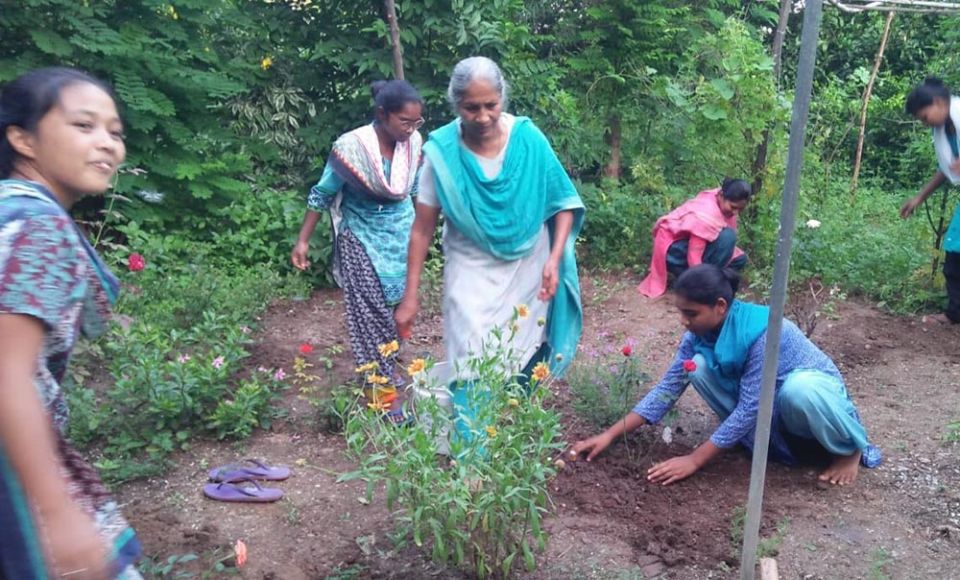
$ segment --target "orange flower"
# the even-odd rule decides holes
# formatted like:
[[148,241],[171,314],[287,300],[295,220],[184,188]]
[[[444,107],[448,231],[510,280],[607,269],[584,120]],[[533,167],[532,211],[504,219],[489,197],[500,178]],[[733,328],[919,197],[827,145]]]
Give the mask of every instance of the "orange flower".
[[495,427],[491,426],[486,426],[486,431],[489,437],[494,438],[492,437],[496,437],[497,433],[498,433]]
[[367,403],[368,408],[380,412],[386,412],[389,410],[390,404],[389,402],[382,400],[374,400]]
[[380,345],[378,349],[382,357],[387,357],[395,353],[399,350],[399,344],[397,340],[396,340]]
[[389,383],[390,379],[384,376],[373,373],[366,376],[366,381],[372,384],[380,385],[384,385]]
[[238,539],[235,544],[234,549],[236,564],[237,569],[244,566],[247,560],[247,546],[242,540]]
[[548,366],[542,362],[538,362],[535,366],[532,373],[532,378],[540,383],[550,376],[550,370]]
[[426,369],[426,362],[423,358],[418,358],[413,360],[407,368],[407,371],[410,376],[413,376],[422,372]]
[[521,304],[516,307],[516,313],[519,319],[526,319],[529,315],[529,307],[525,304]]
[[354,370],[358,374],[362,374],[379,368],[379,363],[376,361],[372,361],[358,367]]

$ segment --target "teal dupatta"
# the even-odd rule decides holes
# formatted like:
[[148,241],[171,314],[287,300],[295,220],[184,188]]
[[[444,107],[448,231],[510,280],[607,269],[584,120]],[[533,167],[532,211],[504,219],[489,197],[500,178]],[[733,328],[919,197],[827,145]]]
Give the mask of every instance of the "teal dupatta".
[[713,374],[724,393],[734,401],[738,399],[739,385],[750,348],[768,328],[769,307],[734,300],[724,321],[718,337],[714,340],[704,337],[695,336],[693,344],[695,352],[703,357],[708,368]]
[[492,179],[486,177],[473,153],[462,144],[460,137],[460,121],[456,120],[431,133],[422,150],[433,166],[437,196],[445,216],[455,228],[483,250],[502,260],[515,260],[527,255],[533,250],[544,223],[548,224],[551,242],[555,236],[553,216],[562,211],[573,211],[574,223],[566,242],[559,267],[559,281],[557,293],[551,301],[547,325],[547,339],[553,355],[562,355],[551,366],[552,374],[560,376],[573,359],[582,330],[582,311],[579,282],[574,250],[575,242],[583,223],[585,208],[577,191],[543,133],[526,117],[516,117],[509,140],[501,173]]

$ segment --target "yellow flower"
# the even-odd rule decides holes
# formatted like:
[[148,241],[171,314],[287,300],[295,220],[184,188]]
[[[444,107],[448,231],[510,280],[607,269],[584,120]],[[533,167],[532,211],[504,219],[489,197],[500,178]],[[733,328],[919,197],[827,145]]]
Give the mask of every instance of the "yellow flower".
[[423,358],[418,358],[413,360],[407,368],[407,371],[410,376],[413,376],[420,373],[424,371],[426,367],[426,362]]
[[529,307],[525,304],[521,304],[516,307],[516,314],[521,320],[526,319],[529,315]]
[[372,384],[383,385],[389,383],[390,379],[384,376],[376,374],[377,373],[373,373],[366,376],[366,381]]
[[376,360],[371,362],[367,363],[356,368],[355,371],[358,374],[362,374],[379,368],[379,364]]
[[367,403],[368,408],[375,411],[381,412],[385,412],[389,410],[390,403],[385,401],[379,400],[374,400]]
[[508,400],[508,405],[513,408],[517,408],[519,406],[519,402],[516,398],[512,398]]
[[548,366],[542,362],[538,362],[535,366],[532,373],[532,378],[537,381],[540,382],[544,381],[550,374],[550,370]]
[[397,340],[395,340],[388,343],[380,345],[378,349],[382,357],[387,357],[395,353],[399,350],[399,344]]
[[272,67],[273,62],[271,57],[269,56],[265,56],[261,61],[260,65],[262,70],[266,71],[267,70]]
[[495,427],[491,426],[486,426],[486,431],[489,437],[494,438],[492,437],[496,437],[497,433],[498,433]]

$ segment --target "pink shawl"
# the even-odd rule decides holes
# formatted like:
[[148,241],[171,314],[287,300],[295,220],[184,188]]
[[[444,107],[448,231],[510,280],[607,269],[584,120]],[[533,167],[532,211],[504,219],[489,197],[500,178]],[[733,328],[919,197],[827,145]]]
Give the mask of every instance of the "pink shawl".
[[[737,216],[728,218],[721,212],[716,199],[719,189],[713,189],[700,192],[694,197],[658,219],[653,229],[653,253],[648,275],[638,287],[638,291],[645,296],[653,298],[660,296],[666,291],[667,277],[666,256],[671,243],[697,236],[711,242],[716,240],[723,228],[737,229]],[[732,259],[742,255],[743,251],[736,247]]]

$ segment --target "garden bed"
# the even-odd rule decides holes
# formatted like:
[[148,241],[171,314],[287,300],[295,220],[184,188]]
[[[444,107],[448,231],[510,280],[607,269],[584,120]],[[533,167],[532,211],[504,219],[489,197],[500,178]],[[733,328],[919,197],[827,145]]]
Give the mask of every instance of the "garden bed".
[[[894,317],[855,303],[840,303],[835,318],[821,320],[813,337],[839,364],[872,437],[886,455],[879,470],[863,471],[855,487],[824,490],[812,469],[770,466],[762,531],[766,551],[777,554],[783,578],[952,578],[960,568],[960,540],[952,532],[960,520],[960,477],[956,443],[943,443],[946,425],[960,414],[960,365],[956,328],[923,326],[917,320]],[[167,477],[124,485],[118,493],[149,554],[161,561],[174,554],[197,553],[201,559],[176,568],[199,573],[238,538],[244,538],[251,554],[242,578],[460,578],[459,572],[438,568],[411,545],[397,550],[390,538],[393,527],[380,493],[367,505],[362,482],[337,483],[337,476],[355,468],[345,457],[342,437],[319,433],[314,410],[292,389],[284,395],[289,419],[236,445],[201,442],[175,457],[177,464]],[[618,443],[592,462],[571,464],[550,484],[555,511],[546,524],[552,539],[530,578],[641,578],[655,574],[675,578],[734,578],[737,573],[737,518],[746,500],[750,461],[742,453],[728,452],[691,479],[666,488],[646,483],[642,474],[652,462],[690,449],[708,436],[717,422],[692,392],[681,398],[671,445],[662,442],[662,429],[643,428],[630,447]],[[670,302],[639,299],[631,282],[592,276],[584,280],[585,318],[584,346],[614,351],[630,336],[636,340],[635,356],[642,356],[651,374],[658,375],[667,365],[681,333]],[[349,379],[352,367],[338,292],[323,290],[307,301],[276,304],[263,318],[252,359],[261,365],[289,367],[301,342],[308,342],[335,364],[316,369],[327,386]],[[204,500],[200,492],[206,468],[247,455],[260,456],[294,467],[294,476],[282,485],[286,498],[273,505],[229,505]],[[555,402],[562,413],[568,442],[594,431],[572,412],[566,385],[559,383]],[[435,318],[418,325],[420,341],[409,346],[411,353],[439,351],[439,323]]]

